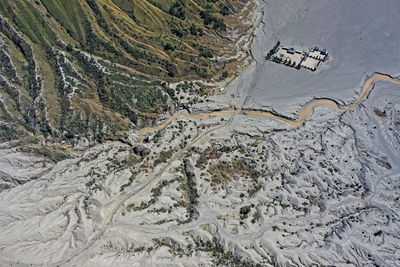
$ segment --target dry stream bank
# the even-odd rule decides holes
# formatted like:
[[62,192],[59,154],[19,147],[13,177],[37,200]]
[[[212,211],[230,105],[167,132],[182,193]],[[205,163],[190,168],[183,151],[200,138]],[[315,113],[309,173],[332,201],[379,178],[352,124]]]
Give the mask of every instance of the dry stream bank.
[[186,152],[191,147],[209,134],[230,124],[234,116],[242,114],[244,115],[267,118],[278,120],[286,124],[291,127],[300,127],[306,120],[312,116],[315,107],[328,107],[340,112],[346,112],[357,108],[359,104],[365,100],[378,81],[389,81],[394,83],[400,85],[400,79],[392,77],[386,74],[375,73],[365,81],[360,95],[356,101],[345,107],[340,107],[334,100],[324,99],[317,99],[310,102],[301,109],[298,120],[291,120],[283,116],[274,114],[267,111],[242,111],[242,109],[232,110],[224,110],[201,114],[196,114],[180,113],[175,115],[165,122],[160,125],[153,127],[145,128],[139,131],[142,136],[150,132],[163,129],[175,120],[182,118],[187,118],[199,120],[205,120],[212,116],[218,117],[229,116],[229,120],[207,130],[199,135],[183,148],[175,153],[162,168],[150,173],[146,180],[138,184],[133,190],[126,194],[122,195],[117,199],[104,217],[104,221],[102,225],[87,243],[66,259],[53,265],[57,266],[69,264],[73,260],[83,254],[101,238],[111,225],[116,214],[127,200],[142,191],[150,185],[158,182],[163,176],[165,172],[169,170],[174,162]]
[[365,100],[377,82],[384,81],[388,81],[400,85],[400,79],[391,76],[386,74],[375,73],[365,81],[361,92],[357,100],[351,104],[345,107],[340,107],[336,101],[329,99],[314,99],[303,107],[300,112],[298,120],[292,120],[284,116],[267,111],[249,111],[249,110],[241,112],[240,110],[224,110],[201,114],[178,113],[163,123],[157,126],[145,128],[138,132],[142,135],[146,133],[163,129],[175,120],[181,118],[186,118],[200,120],[204,120],[210,117],[214,117],[243,114],[248,116],[261,117],[277,120],[291,127],[299,127],[308,119],[312,116],[315,108],[320,107],[330,108],[340,112],[345,112],[353,110],[361,103]]

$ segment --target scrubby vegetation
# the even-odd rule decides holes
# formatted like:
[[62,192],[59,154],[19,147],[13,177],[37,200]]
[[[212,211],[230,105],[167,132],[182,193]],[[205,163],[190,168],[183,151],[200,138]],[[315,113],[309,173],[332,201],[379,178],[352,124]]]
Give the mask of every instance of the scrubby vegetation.
[[172,180],[166,181],[168,180],[162,180],[158,185],[152,189],[151,190],[151,198],[149,201],[145,202],[140,202],[142,203],[138,206],[137,206],[134,204],[128,204],[126,208],[128,212],[133,210],[134,211],[138,211],[143,210],[148,208],[155,203],[156,203],[157,199],[161,196],[162,192],[162,189],[171,183],[175,181],[176,180]]
[[0,48],[0,54],[4,67],[1,71],[0,92],[6,99],[10,107],[0,105],[0,113],[2,120],[15,122],[34,134],[42,134],[46,137],[52,137],[54,141],[64,140],[73,145],[86,138],[90,143],[102,142],[134,127],[141,127],[154,123],[160,114],[170,110],[174,102],[180,102],[171,88],[160,80],[193,79],[217,77],[226,77],[228,72],[221,67],[216,68],[210,59],[220,55],[222,50],[230,41],[222,37],[228,26],[227,16],[233,15],[245,4],[240,1],[216,0],[200,0],[196,1],[122,0],[107,1],[101,0],[71,1],[55,0],[29,1],[28,0],[0,2],[0,38],[6,42]]
[[278,41],[274,47],[267,53],[266,59],[270,59],[272,56],[272,55],[276,54],[276,53],[278,50],[280,45],[280,41]]

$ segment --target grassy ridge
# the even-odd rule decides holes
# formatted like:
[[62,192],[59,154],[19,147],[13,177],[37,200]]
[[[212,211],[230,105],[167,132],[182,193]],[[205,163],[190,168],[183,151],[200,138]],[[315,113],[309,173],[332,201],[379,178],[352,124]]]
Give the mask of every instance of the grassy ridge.
[[[219,34],[225,31],[224,15],[234,12],[228,8],[234,4],[226,0],[164,0],[72,0],[68,1],[58,0],[50,0],[32,1],[22,0],[10,2],[1,1],[0,6],[1,13],[12,20],[19,30],[29,37],[32,42],[39,44],[55,45],[57,41],[57,33],[63,32],[76,42],[69,40],[62,40],[79,49],[115,62],[134,68],[140,72],[163,78],[174,77],[197,77],[208,78],[218,73],[209,63],[208,58],[218,54],[221,47],[226,46]],[[57,23],[50,24],[51,20]]]
[[[233,5],[223,0],[215,1],[169,0],[165,1],[121,0],[79,0],[65,1],[57,0],[53,1],[43,0],[41,2],[51,16],[79,43],[78,48],[134,68],[141,72],[155,76],[168,78],[169,77],[192,76],[209,77],[217,72],[208,63],[207,57],[218,53],[219,43],[217,32],[224,31],[222,10],[226,9],[230,12],[228,6]],[[214,51],[204,54],[205,47],[214,47]],[[214,46],[209,45],[214,40]],[[215,25],[223,25],[216,28]],[[197,38],[202,34],[203,38]]]
[[[0,13],[8,26],[0,31],[0,38],[6,42],[6,54],[10,52],[11,57],[21,81],[16,81],[11,75],[13,67],[6,66],[6,71],[0,70],[0,74],[7,79],[0,85],[0,92],[6,99],[8,106],[0,106],[0,120],[12,121],[18,125],[23,125],[26,129],[62,140],[73,140],[78,136],[96,139],[100,141],[114,136],[119,132],[153,123],[159,115],[170,109],[173,92],[160,80],[171,80],[207,78],[218,76],[225,71],[224,65],[215,67],[211,64],[210,58],[223,55],[232,42],[223,37],[227,27],[236,27],[235,10],[240,10],[246,1],[232,0],[30,0],[9,1],[0,0]],[[32,46],[31,50],[25,49],[27,45]]]
[[86,37],[85,33],[84,26],[86,22],[86,17],[78,0],[63,1],[61,0],[42,0],[43,4],[46,8],[50,15],[51,14],[53,18],[63,26],[67,32],[69,34],[76,40],[80,42],[85,42]]

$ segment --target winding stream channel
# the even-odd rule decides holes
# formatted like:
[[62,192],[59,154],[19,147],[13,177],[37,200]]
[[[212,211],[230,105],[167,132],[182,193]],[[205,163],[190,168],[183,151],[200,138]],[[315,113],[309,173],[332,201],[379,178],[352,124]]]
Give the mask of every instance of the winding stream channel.
[[210,117],[224,116],[241,114],[249,116],[267,118],[277,120],[291,127],[299,127],[308,119],[312,116],[315,108],[320,107],[330,108],[340,112],[345,112],[353,110],[357,108],[359,104],[365,100],[377,82],[384,81],[388,81],[400,85],[400,80],[389,75],[380,73],[375,73],[365,81],[361,92],[357,100],[348,106],[342,107],[335,101],[331,99],[314,99],[303,107],[300,112],[298,120],[293,120],[281,115],[268,111],[260,111],[224,110],[201,114],[178,113],[163,123],[157,126],[145,128],[138,131],[142,135],[151,132],[163,129],[176,120],[182,118],[187,118],[199,120],[204,120]]
[[52,266],[68,265],[74,259],[84,253],[101,238],[111,225],[116,214],[127,200],[142,191],[150,185],[156,183],[162,178],[164,173],[169,170],[173,163],[194,145],[211,133],[217,130],[228,126],[236,115],[242,115],[267,118],[277,120],[286,124],[291,127],[299,127],[308,119],[312,116],[315,108],[320,107],[325,107],[333,109],[339,112],[345,112],[353,110],[357,108],[359,104],[365,100],[378,81],[388,81],[400,85],[400,79],[391,76],[386,74],[379,73],[375,73],[365,81],[358,99],[349,105],[342,107],[335,101],[331,99],[314,99],[304,106],[300,111],[298,120],[292,120],[282,115],[267,111],[246,111],[242,109],[246,99],[245,97],[239,110],[224,110],[201,114],[178,113],[160,125],[152,127],[144,128],[137,132],[143,136],[147,133],[163,129],[176,120],[182,118],[188,118],[200,120],[208,119],[210,117],[227,116],[230,118],[223,123],[216,126],[212,127],[199,135],[195,138],[186,146],[175,154],[161,169],[150,174],[148,178],[140,183],[131,191],[115,200],[114,204],[104,217],[104,221],[102,225],[96,233],[79,249],[62,261],[53,264]]

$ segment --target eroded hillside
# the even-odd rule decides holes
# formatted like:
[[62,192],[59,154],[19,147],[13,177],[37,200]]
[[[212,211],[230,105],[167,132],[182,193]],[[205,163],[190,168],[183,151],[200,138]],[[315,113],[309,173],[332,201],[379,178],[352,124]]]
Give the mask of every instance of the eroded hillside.
[[[396,49],[399,18],[393,0],[367,0],[363,3],[343,0],[275,0],[251,2],[220,0],[197,1],[75,0],[36,0],[0,1],[0,266],[327,266],[400,266],[399,244],[400,240],[400,133],[400,82]],[[265,60],[266,48],[277,40],[300,45],[309,45],[319,42],[330,49],[330,60],[316,72],[289,68]],[[240,65],[248,66],[236,77],[219,83],[214,83],[235,72]],[[382,18],[366,24],[374,13]],[[256,27],[254,45],[250,26]]]
[[[9,123],[4,132],[13,132],[12,128],[20,127],[27,132],[43,136],[52,141],[64,141],[73,145],[78,142],[89,143],[115,138],[125,131],[151,124],[163,114],[181,106],[177,93],[166,82],[185,80],[212,79],[219,80],[235,73],[242,60],[248,55],[243,50],[243,39],[250,38],[253,17],[249,15],[255,7],[252,1],[173,1],[111,0],[35,1],[0,1],[0,48],[1,64],[0,77],[2,102],[1,119]],[[193,102],[206,93],[202,87],[187,96]],[[12,139],[19,136],[6,136]]]

